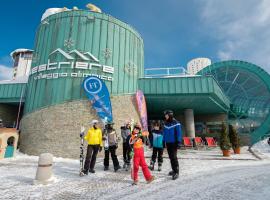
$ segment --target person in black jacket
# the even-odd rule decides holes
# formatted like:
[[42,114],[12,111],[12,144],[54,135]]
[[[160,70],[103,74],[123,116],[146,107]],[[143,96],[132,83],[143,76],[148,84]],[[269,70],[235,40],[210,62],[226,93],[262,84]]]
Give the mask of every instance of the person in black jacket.
[[127,170],[125,171],[128,171],[130,167],[130,165],[131,155],[130,157],[131,148],[129,144],[129,141],[131,133],[131,124],[130,122],[126,122],[124,126],[121,127],[121,133],[123,144],[123,157],[124,163],[123,168]]

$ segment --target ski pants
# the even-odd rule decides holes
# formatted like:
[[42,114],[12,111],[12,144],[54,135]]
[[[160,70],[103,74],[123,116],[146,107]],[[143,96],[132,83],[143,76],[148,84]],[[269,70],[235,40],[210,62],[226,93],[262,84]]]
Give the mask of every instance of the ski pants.
[[87,149],[87,153],[84,166],[84,171],[87,172],[90,170],[88,169],[94,169],[96,160],[96,157],[98,153],[100,145],[88,145]]
[[115,168],[119,166],[119,163],[116,153],[117,146],[115,145],[111,146],[109,146],[109,148],[105,150],[104,165],[106,167],[110,166],[109,165],[109,154],[111,154],[111,157],[113,162],[114,168]]
[[147,166],[144,155],[144,151],[143,146],[142,148],[134,149],[133,166],[133,176],[135,181],[139,180],[138,179],[138,175],[139,167],[141,166],[143,173],[144,176],[147,181],[151,179],[152,176],[148,168],[148,164]]
[[169,157],[171,163],[171,167],[174,173],[180,174],[179,173],[179,165],[177,155],[177,144],[175,143],[166,143],[166,145]]
[[126,164],[130,164],[131,156],[130,155],[131,149],[128,143],[126,142],[124,142],[123,145],[123,157],[124,161]]
[[163,162],[163,148],[159,148],[153,147],[153,149],[152,158],[151,160],[154,164],[156,161],[157,156],[158,158],[158,162],[159,166],[161,166]]

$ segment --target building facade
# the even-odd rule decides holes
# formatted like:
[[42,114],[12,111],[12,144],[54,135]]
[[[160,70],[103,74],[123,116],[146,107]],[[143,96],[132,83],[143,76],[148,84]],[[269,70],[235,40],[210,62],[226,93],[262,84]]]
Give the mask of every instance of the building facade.
[[21,122],[21,150],[26,153],[37,154],[49,150],[56,156],[77,156],[78,140],[78,134],[81,125],[85,125],[89,126],[90,119],[98,118],[88,101],[81,85],[84,78],[90,75],[97,76],[104,80],[110,92],[116,128],[121,126],[128,117],[138,121],[138,117],[134,103],[133,95],[137,90],[137,82],[139,77],[143,76],[144,57],[143,46],[143,41],[140,35],[129,25],[120,21],[115,18],[103,13],[98,13],[85,10],[71,10],[51,15],[44,19],[39,26],[37,31],[34,52],[34,58],[28,83],[24,108],[24,116]]
[[[176,118],[181,122],[185,135],[192,137],[202,134],[208,134],[212,135],[219,132],[219,127],[222,122],[231,122],[242,127],[242,120],[246,119],[255,112],[257,120],[252,121],[254,130],[247,133],[249,137],[247,141],[251,144],[270,132],[270,128],[268,124],[269,114],[269,74],[259,67],[246,62],[234,61],[224,64],[216,63],[209,65],[211,61],[207,59],[193,60],[190,65],[198,63],[192,73],[200,72],[195,75],[182,75],[185,70],[175,69],[180,75],[174,75],[168,72],[163,76],[144,75],[144,49],[143,40],[138,32],[129,25],[109,15],[85,10],[67,10],[46,16],[37,28],[32,62],[28,80],[24,82],[16,81],[0,82],[0,117],[3,123],[7,122],[20,129],[20,151],[32,155],[38,155],[47,151],[57,156],[78,158],[79,135],[81,126],[89,127],[92,119],[99,119],[86,97],[81,85],[85,77],[93,75],[103,79],[110,93],[115,127],[120,135],[120,127],[127,120],[139,121],[134,95],[138,88],[144,92],[147,104],[148,117],[149,121],[156,119],[163,119],[163,111],[167,109],[173,110]],[[249,75],[251,83],[246,85],[257,84],[259,91],[267,95],[259,99],[259,93],[255,93],[256,88],[252,88],[253,93],[247,96],[250,102],[249,104],[243,104],[249,115],[237,113],[239,120],[234,122],[231,116],[232,111],[243,108],[240,97],[231,95],[232,90],[236,92],[246,83],[241,81],[236,88],[235,83],[241,80],[245,73]],[[12,110],[12,114],[9,119],[5,119],[6,114]],[[243,94],[251,92],[248,88],[244,87]],[[265,103],[259,108],[259,100]],[[225,82],[220,77],[227,77]],[[252,95],[257,97],[252,102]],[[238,62],[242,63],[240,69]],[[247,119],[245,124],[250,123]],[[247,111],[249,107],[253,109]]]

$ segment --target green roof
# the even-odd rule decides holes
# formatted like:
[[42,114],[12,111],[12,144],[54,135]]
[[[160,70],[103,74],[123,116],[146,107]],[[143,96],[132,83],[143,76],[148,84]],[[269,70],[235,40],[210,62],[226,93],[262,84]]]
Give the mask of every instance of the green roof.
[[159,78],[143,78],[139,80],[139,89],[143,91],[145,95],[147,103],[148,115],[152,118],[156,118],[162,114],[164,110],[169,109],[173,110],[176,114],[181,114],[184,109],[192,108],[195,114],[227,113],[230,107],[230,101],[223,93],[217,82],[212,77],[208,76],[195,76],[191,77],[181,77]]
[[[26,83],[9,83],[1,84],[0,82],[0,103],[16,103],[20,102],[21,97],[22,97],[22,101],[23,103],[25,99],[25,95]],[[23,91],[24,89],[24,93]]]

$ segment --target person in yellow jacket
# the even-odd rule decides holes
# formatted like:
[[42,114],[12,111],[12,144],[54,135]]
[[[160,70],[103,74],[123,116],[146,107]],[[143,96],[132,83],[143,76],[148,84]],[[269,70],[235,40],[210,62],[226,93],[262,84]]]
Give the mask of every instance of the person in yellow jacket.
[[88,143],[87,151],[87,155],[86,155],[83,173],[86,175],[88,175],[88,171],[91,173],[95,173],[94,166],[95,168],[96,157],[98,153],[99,150],[99,153],[102,149],[103,144],[102,143],[102,132],[100,128],[98,128],[98,122],[97,120],[93,120],[92,123],[93,127],[89,129],[87,133],[84,138]]

